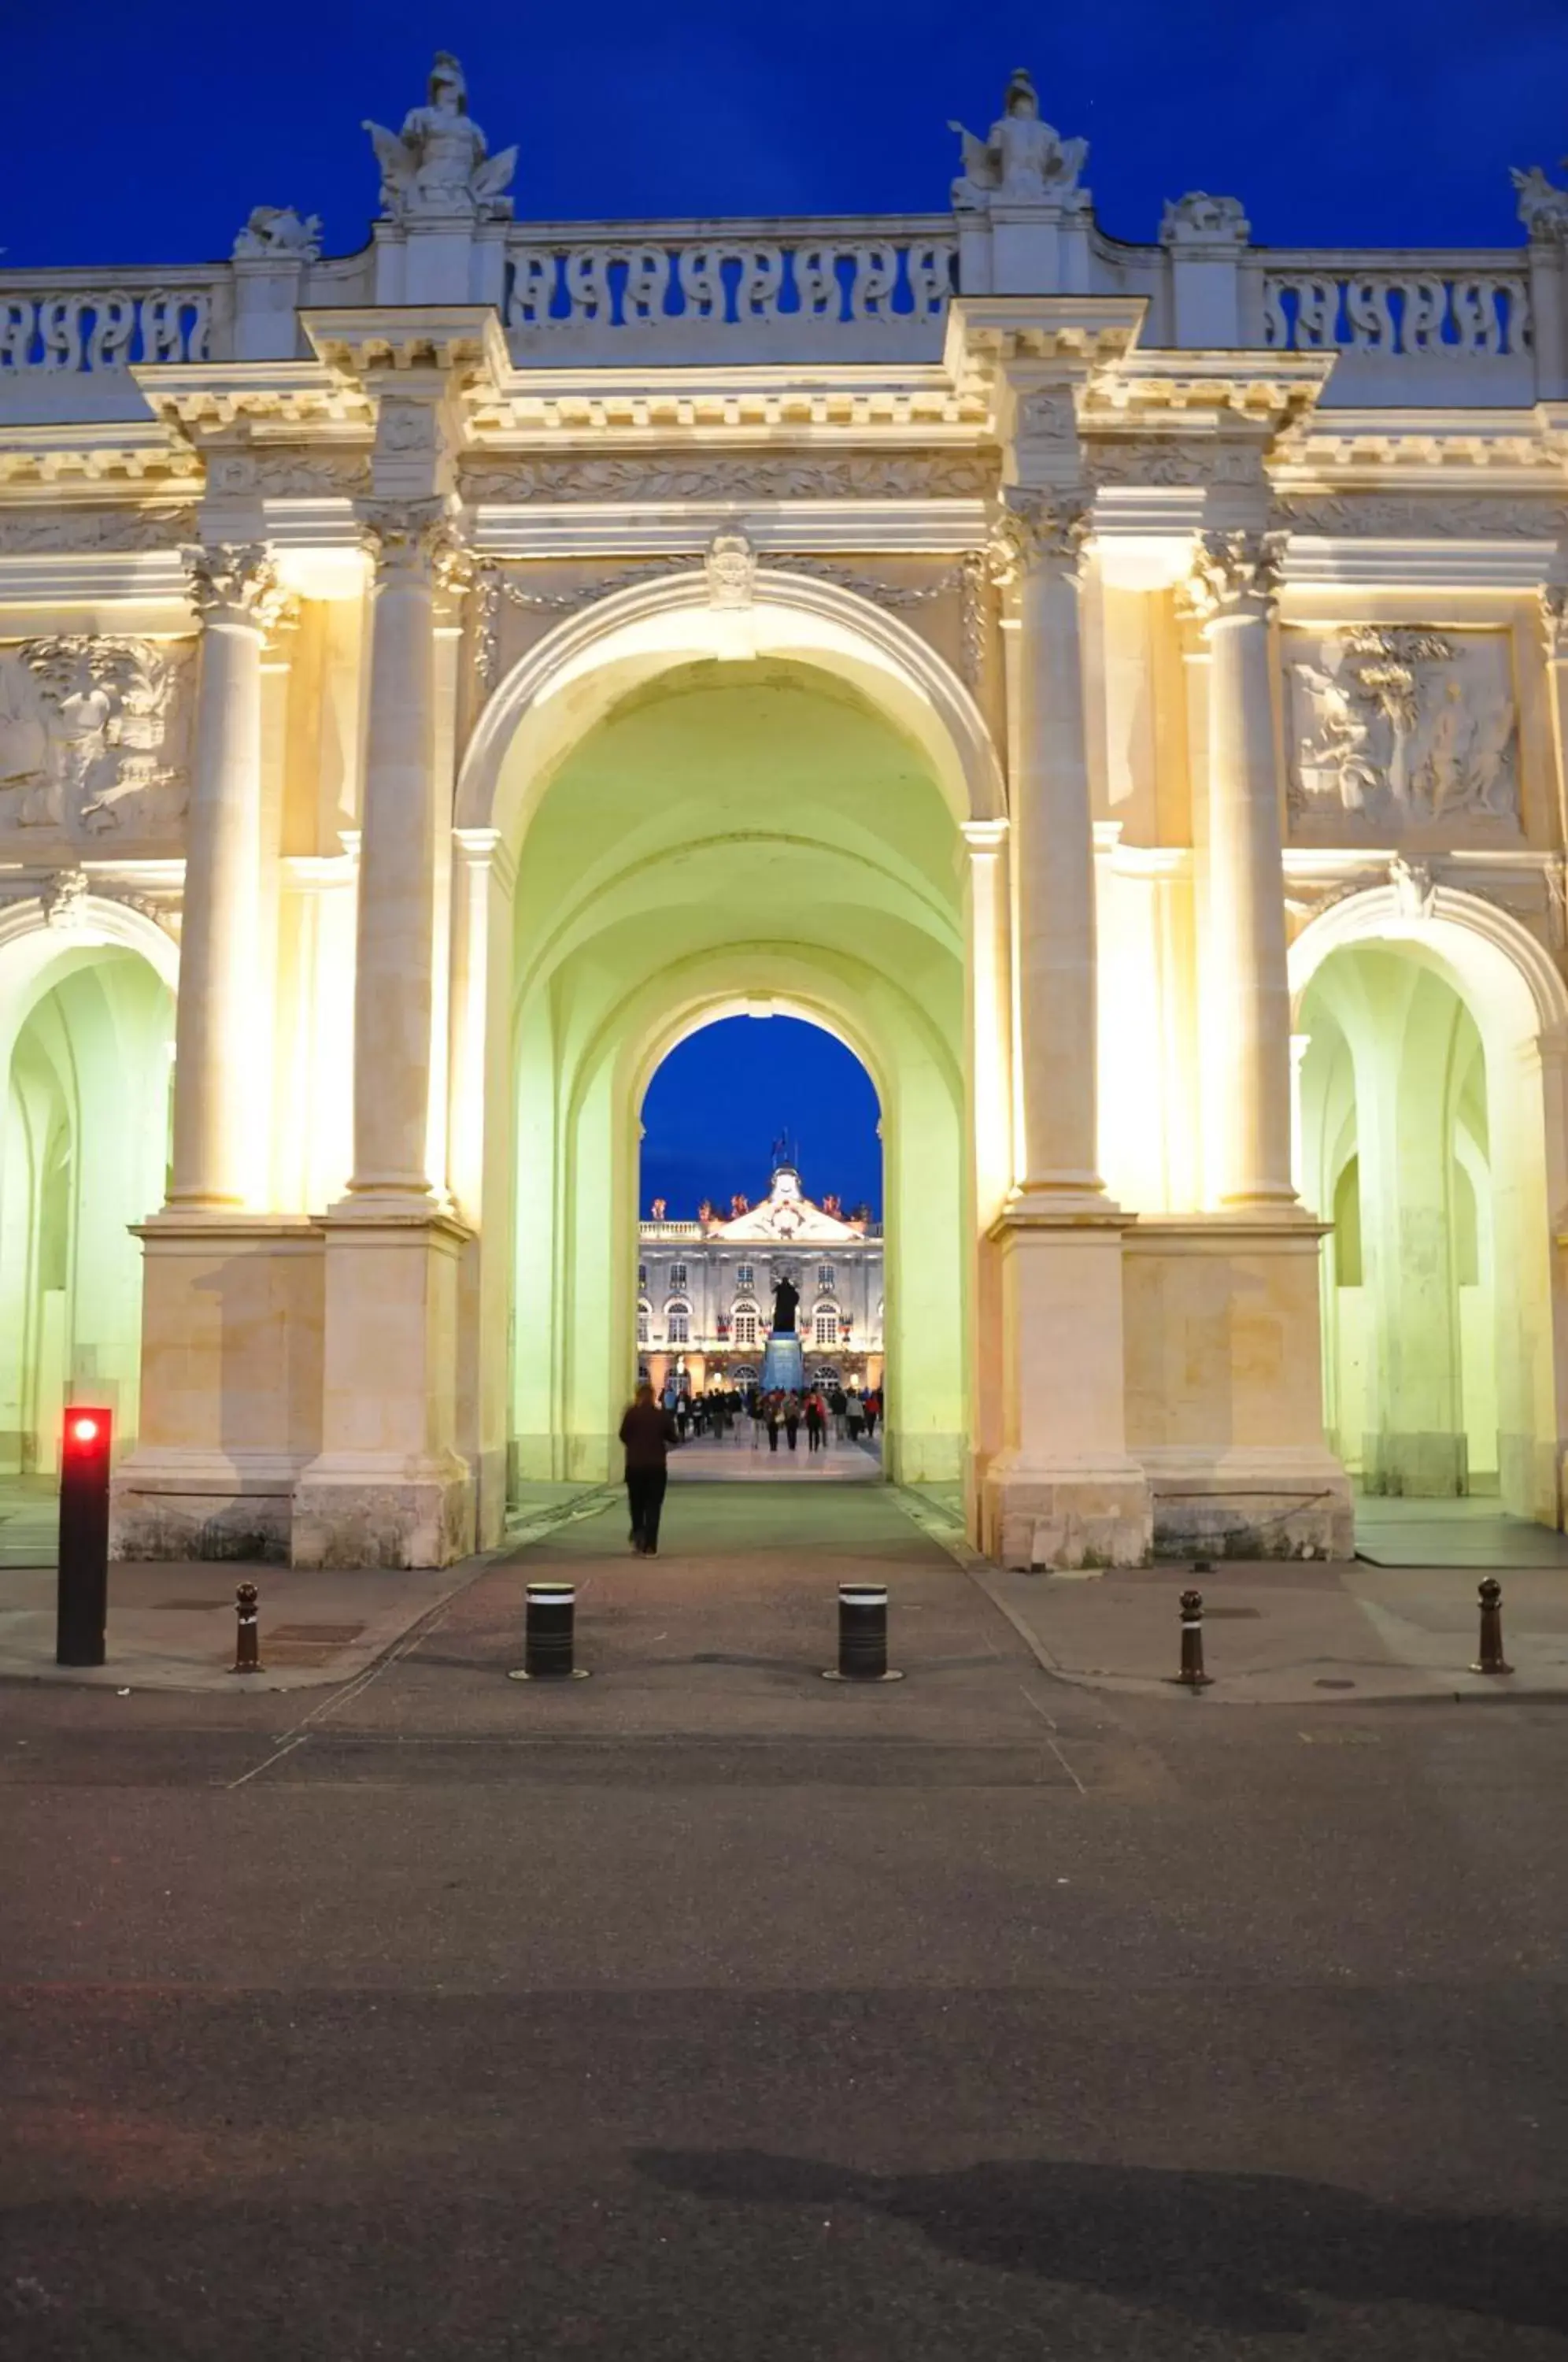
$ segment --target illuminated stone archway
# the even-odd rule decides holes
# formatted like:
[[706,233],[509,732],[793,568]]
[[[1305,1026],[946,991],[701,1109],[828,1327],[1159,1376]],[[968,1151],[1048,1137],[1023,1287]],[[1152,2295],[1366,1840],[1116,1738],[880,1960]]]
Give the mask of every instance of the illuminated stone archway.
[[[889,1470],[909,1482],[960,1476],[969,1420],[966,1309],[974,1251],[966,1120],[964,822],[996,816],[1001,796],[993,755],[970,698],[912,633],[845,593],[760,577],[756,607],[736,613],[712,607],[700,579],[624,594],[550,636],[557,662],[536,651],[502,689],[476,739],[458,794],[461,825],[516,862],[509,961],[490,959],[491,991],[504,970],[516,1132],[505,1164],[516,1260],[502,1279],[514,1308],[506,1388],[513,1467],[520,1476],[602,1476],[613,1467],[612,1436],[635,1368],[636,1122],[648,1076],[679,1035],[739,1000],[770,999],[837,1032],[871,1073],[884,1109]],[[480,1243],[471,1302],[480,1323],[502,1277]],[[474,1153],[492,1204],[503,1168],[492,1138]]]
[[18,904],[0,921],[0,1474],[51,1473],[57,1466],[61,1411],[67,1399],[90,1396],[115,1414],[116,1459],[134,1442],[138,1421],[141,1310],[140,1250],[129,1229],[155,1210],[164,1195],[176,955],[172,942],[149,920],[116,902],[82,896],[67,926],[50,926],[39,902]]
[[1342,1454],[1368,1489],[1437,1496],[1495,1487],[1513,1512],[1554,1525],[1562,1522],[1563,1437],[1568,1426],[1568,1311],[1554,1240],[1568,1197],[1563,1090],[1568,1045],[1568,994],[1545,952],[1518,922],[1480,898],[1441,888],[1416,912],[1390,888],[1346,898],[1307,927],[1291,950],[1291,980],[1305,1051],[1300,1068],[1299,1187],[1336,1231],[1322,1267],[1327,1419]]

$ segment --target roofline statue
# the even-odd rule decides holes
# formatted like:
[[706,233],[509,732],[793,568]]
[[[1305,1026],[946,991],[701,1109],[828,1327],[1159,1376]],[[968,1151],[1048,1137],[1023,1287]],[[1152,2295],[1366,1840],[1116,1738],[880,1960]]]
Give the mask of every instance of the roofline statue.
[[444,50],[436,55],[428,80],[427,103],[408,112],[399,134],[368,119],[365,123],[381,169],[381,203],[384,215],[399,221],[414,218],[474,218],[501,221],[512,217],[512,199],[505,194],[516,165],[516,146],[490,158],[484,134],[469,116],[466,79],[458,59]]

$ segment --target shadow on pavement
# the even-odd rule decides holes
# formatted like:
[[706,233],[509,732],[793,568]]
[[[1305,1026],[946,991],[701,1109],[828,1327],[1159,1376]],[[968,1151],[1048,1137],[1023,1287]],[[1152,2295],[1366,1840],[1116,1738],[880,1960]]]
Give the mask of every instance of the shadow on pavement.
[[1556,2226],[1505,2216],[1418,2213],[1323,2182],[1277,2176],[1091,2165],[1053,2160],[984,2162],[956,2172],[875,2178],[826,2163],[752,2150],[638,2151],[633,2161],[661,2187],[704,2199],[802,2207],[856,2203],[909,2225],[955,2259],[1064,2283],[1211,2326],[1256,2333],[1307,2331],[1315,2324],[1301,2299],[1306,2293],[1343,2304],[1409,2302],[1559,2333],[1568,2320],[1568,2245]]

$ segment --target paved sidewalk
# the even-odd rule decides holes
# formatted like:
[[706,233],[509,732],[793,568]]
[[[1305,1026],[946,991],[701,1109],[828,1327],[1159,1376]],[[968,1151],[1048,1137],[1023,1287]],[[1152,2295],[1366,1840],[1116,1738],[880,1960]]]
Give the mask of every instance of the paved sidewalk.
[[1478,1646],[1477,1581],[1486,1568],[1222,1562],[1198,1577],[1180,1565],[1072,1576],[1010,1573],[991,1566],[968,1549],[960,1531],[928,1503],[901,1491],[898,1496],[916,1524],[944,1544],[1013,1624],[1046,1670],[1073,1684],[1112,1692],[1171,1695],[1179,1659],[1179,1598],[1192,1584],[1203,1594],[1206,1670],[1213,1682],[1202,1697],[1220,1704],[1317,1704],[1392,1698],[1568,1695],[1568,1576],[1560,1567],[1502,1567],[1505,1642],[1512,1677],[1485,1677],[1470,1672]]
[[822,1484],[825,1482],[878,1483],[882,1478],[879,1439],[869,1445],[827,1438],[821,1451],[811,1453],[804,1428],[800,1430],[795,1451],[790,1453],[784,1430],[780,1428],[777,1451],[768,1451],[765,1429],[744,1419],[728,1438],[693,1437],[669,1456],[670,1482]]
[[[609,1496],[604,1488],[567,1485],[531,1486],[501,1551],[468,1559],[446,1570],[308,1572],[234,1562],[110,1564],[106,1663],[100,1669],[56,1666],[56,1575],[52,1566],[0,1567],[0,1678],[116,1689],[256,1694],[337,1684],[352,1680],[405,1639],[497,1558],[564,1523],[601,1512]],[[262,1672],[252,1677],[234,1674],[236,1586],[246,1579],[257,1584]]]

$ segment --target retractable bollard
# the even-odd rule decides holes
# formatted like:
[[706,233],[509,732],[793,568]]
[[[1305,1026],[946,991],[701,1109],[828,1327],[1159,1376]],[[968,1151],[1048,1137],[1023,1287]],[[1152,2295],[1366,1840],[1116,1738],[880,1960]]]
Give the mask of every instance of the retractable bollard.
[[236,1587],[237,1632],[235,1662],[231,1670],[236,1674],[260,1672],[265,1670],[259,1658],[259,1592],[255,1584],[245,1580]]
[[57,1665],[77,1668],[100,1667],[105,1662],[108,1526],[108,1487],[112,1420],[109,1410],[73,1405],[65,1412],[61,1449],[57,1591]]
[[1470,1669],[1479,1674],[1509,1675],[1515,1670],[1505,1661],[1502,1623],[1502,1588],[1496,1577],[1487,1577],[1477,1585],[1480,1608],[1479,1657]]
[[902,1680],[902,1672],[888,1669],[888,1592],[886,1586],[854,1583],[838,1587],[838,1665],[823,1675],[827,1680],[860,1683],[889,1683]]
[[1202,1628],[1202,1594],[1195,1589],[1183,1590],[1180,1599],[1181,1650],[1179,1672],[1174,1679],[1176,1683],[1195,1691],[1211,1684],[1204,1667]]
[[511,1671],[507,1678],[517,1681],[543,1681],[589,1678],[587,1670],[574,1665],[576,1585],[561,1582],[538,1582],[526,1585],[524,1666]]

